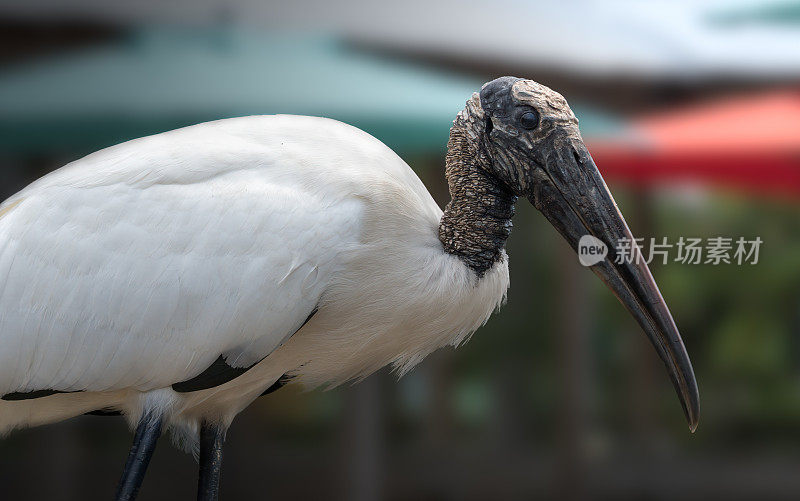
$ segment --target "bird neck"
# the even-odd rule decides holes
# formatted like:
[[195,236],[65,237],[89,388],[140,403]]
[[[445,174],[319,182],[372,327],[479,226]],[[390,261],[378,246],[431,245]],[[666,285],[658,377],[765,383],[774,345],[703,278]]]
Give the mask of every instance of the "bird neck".
[[511,232],[516,196],[501,181],[491,174],[491,161],[482,144],[476,127],[460,115],[451,129],[446,160],[446,173],[451,199],[446,207],[439,226],[439,238],[446,252],[458,257],[480,277],[504,256],[505,243]]

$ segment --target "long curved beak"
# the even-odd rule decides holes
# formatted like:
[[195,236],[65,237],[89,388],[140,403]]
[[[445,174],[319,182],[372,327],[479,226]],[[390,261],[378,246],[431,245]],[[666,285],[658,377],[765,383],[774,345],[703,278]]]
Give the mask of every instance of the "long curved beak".
[[[584,236],[583,245],[592,241],[587,235],[600,240],[607,248],[608,256],[593,265],[602,245],[594,245],[595,259],[589,256],[592,271],[601,278],[642,327],[664,363],[682,404],[691,432],[696,429],[699,417],[699,395],[692,366],[680,335],[669,310],[643,258],[623,217],[587,149],[579,139],[566,137],[551,139],[550,147],[545,148],[544,168],[534,168],[532,187],[528,197],[577,252],[584,254],[591,249],[578,249]],[[624,242],[619,248],[632,248],[632,252],[617,256],[618,242]]]

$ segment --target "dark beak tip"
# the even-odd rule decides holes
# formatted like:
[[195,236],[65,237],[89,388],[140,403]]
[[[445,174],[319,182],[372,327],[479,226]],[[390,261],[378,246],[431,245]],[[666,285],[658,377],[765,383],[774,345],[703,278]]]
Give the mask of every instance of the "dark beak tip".
[[696,388],[690,401],[690,405],[691,406],[687,407],[686,416],[688,423],[689,428],[691,433],[694,434],[695,433],[699,423],[700,412],[699,409],[699,398]]
[[687,416],[687,418],[689,429],[691,434],[694,434],[696,432],[699,422],[699,416],[695,415],[693,416]]
[[679,389],[679,399],[690,431],[693,435],[698,427],[700,414],[699,403],[699,393],[694,378],[692,378],[687,386],[683,386],[683,389]]
[[693,434],[695,433],[699,423],[699,410],[696,408],[690,411],[688,409],[685,414],[690,432]]

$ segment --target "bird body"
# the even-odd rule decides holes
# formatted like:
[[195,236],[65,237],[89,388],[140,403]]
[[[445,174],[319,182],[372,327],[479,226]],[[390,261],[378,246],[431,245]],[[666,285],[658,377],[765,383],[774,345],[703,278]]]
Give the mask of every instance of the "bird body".
[[641,325],[667,368],[692,430],[697,425],[699,402],[693,370],[674,321],[644,260],[615,260],[615,241],[635,241],[581,138],[577,120],[562,96],[533,81],[505,76],[488,83],[468,100],[451,127],[445,171],[452,199],[442,211],[409,166],[381,142],[356,128],[329,119],[293,116],[258,116],[211,122],[124,143],[87,156],[39,180],[0,205],[0,433],[93,412],[124,414],[137,429],[116,499],[133,500],[163,427],[169,427],[189,449],[199,444],[198,500],[217,500],[223,438],[234,416],[257,398],[292,380],[313,387],[361,378],[390,363],[402,374],[438,347],[463,343],[502,304],[510,281],[505,248],[517,199],[528,198],[577,252],[583,236],[590,235],[608,245],[608,257],[590,266]]
[[[503,299],[509,282],[506,258],[479,280],[461,260],[443,251],[437,232],[442,212],[409,166],[384,144],[356,128],[329,119],[294,116],[258,116],[210,122],[124,143],[99,151],[50,174],[0,205],[0,345],[0,394],[53,390],[64,392],[43,398],[0,402],[0,430],[49,422],[100,409],[121,410],[133,421],[153,408],[168,410],[169,424],[190,439],[201,418],[225,423],[286,373],[311,387],[362,377],[391,362],[402,372],[441,346],[459,343],[482,324]],[[252,368],[225,384],[194,392],[178,393],[170,385],[197,376],[220,356],[233,368]]]

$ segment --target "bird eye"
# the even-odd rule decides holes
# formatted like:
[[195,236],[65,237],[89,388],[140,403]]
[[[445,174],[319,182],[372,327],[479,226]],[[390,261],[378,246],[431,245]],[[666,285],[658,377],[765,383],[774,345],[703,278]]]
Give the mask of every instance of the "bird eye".
[[537,127],[539,122],[538,114],[532,111],[528,111],[521,115],[519,119],[520,124],[527,129],[533,129]]

